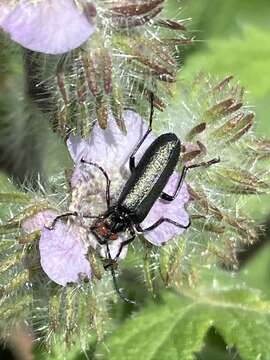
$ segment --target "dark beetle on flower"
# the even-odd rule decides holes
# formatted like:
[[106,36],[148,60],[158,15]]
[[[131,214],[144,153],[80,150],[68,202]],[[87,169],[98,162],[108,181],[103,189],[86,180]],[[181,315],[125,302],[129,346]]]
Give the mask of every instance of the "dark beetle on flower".
[[[179,192],[189,169],[203,166],[206,167],[219,162],[220,158],[215,158],[209,161],[183,167],[179,180],[172,194],[169,194],[163,191],[178,163],[180,157],[181,147],[180,141],[176,135],[172,133],[166,133],[161,135],[152,142],[143,155],[137,165],[135,163],[135,156],[141,146],[152,130],[153,106],[153,95],[151,101],[150,125],[147,131],[137,145],[129,158],[129,166],[131,174],[124,186],[116,202],[111,205],[110,186],[111,182],[107,173],[99,164],[81,159],[82,163],[98,168],[102,173],[106,180],[106,196],[107,210],[103,213],[96,216],[74,212],[70,212],[57,216],[54,220],[50,228],[53,229],[57,221],[63,217],[72,216],[80,216],[92,219],[96,219],[90,227],[91,231],[100,245],[106,245],[108,256],[108,263],[103,267],[112,269],[111,270],[117,292],[125,301],[130,301],[122,295],[117,285],[114,270],[115,266],[124,247],[133,241],[137,234],[142,234],[150,231],[156,228],[163,223],[168,223],[180,228],[186,229],[190,226],[190,222],[185,225],[177,222],[165,216],[159,219],[148,227],[144,228],[140,225],[146,217],[156,201],[160,198],[167,202],[171,202],[175,199]],[[131,234],[127,240],[122,241],[117,254],[113,259],[111,256],[109,246],[110,242],[118,239],[118,234],[127,231]]]

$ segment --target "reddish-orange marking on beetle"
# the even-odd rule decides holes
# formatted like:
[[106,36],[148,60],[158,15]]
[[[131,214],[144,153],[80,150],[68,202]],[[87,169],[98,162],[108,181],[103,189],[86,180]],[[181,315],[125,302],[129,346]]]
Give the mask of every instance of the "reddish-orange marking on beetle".
[[108,238],[113,241],[118,239],[118,235],[115,233],[111,233],[107,227],[105,223],[100,223],[102,224],[98,224],[96,227],[98,234],[103,237]]
[[97,228],[98,232],[101,236],[106,237],[108,234],[108,230],[105,224],[104,223],[100,224]]
[[117,234],[113,233],[111,234],[109,239],[113,241],[113,240],[117,240],[118,238]]

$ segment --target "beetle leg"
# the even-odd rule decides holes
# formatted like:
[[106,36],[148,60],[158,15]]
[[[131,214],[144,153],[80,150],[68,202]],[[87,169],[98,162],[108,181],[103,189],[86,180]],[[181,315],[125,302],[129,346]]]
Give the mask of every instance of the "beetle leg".
[[220,162],[220,158],[215,158],[211,160],[206,162],[203,162],[186,166],[183,167],[181,175],[178,183],[175,190],[174,194],[171,195],[164,192],[162,192],[161,197],[164,200],[169,201],[173,201],[177,196],[181,188],[187,173],[189,169],[200,167],[207,167]]
[[160,219],[150,226],[146,228],[143,229],[140,225],[141,224],[136,224],[135,226],[138,233],[142,233],[150,231],[154,229],[160,225],[164,222],[166,222],[174,225],[180,228],[186,229],[190,227],[191,223],[189,220],[189,223],[187,225],[183,225],[178,223],[175,221],[168,218],[165,218],[161,217]]
[[142,139],[141,139],[132,153],[130,157],[129,163],[129,167],[131,172],[132,173],[135,168],[135,155],[146,138],[152,130],[152,121],[154,112],[154,108],[153,104],[154,96],[152,92],[151,91],[150,97],[150,101],[151,105],[149,123],[149,127],[147,131],[144,135]]
[[[114,267],[112,266],[114,262],[114,261],[111,256],[108,242],[106,245],[107,247],[107,251],[108,257],[111,262],[111,267],[109,264],[115,290],[121,299],[128,303],[136,304],[136,302],[128,299],[128,298],[124,296],[120,290],[120,289],[117,283],[115,271]],[[108,269],[108,266],[107,267]]]
[[142,139],[141,139],[132,153],[130,157],[129,163],[129,167],[131,172],[132,173],[135,168],[135,155],[144,141],[145,141],[146,138],[152,130],[150,127],[144,135]]
[[122,242],[121,243],[117,254],[114,259],[115,260],[117,261],[118,260],[123,249],[123,248],[133,241],[134,241],[134,240],[136,236],[135,231],[130,229],[131,237],[128,239]]
[[92,215],[84,214],[79,214],[78,212],[74,211],[75,212],[70,212],[64,213],[55,217],[53,221],[50,226],[44,226],[49,230],[53,230],[56,224],[60,219],[71,216],[75,216],[76,217],[81,216],[81,217],[94,219],[99,218],[103,219],[105,217],[101,216]]
[[134,241],[134,240],[136,236],[135,233],[132,237],[122,242],[121,243],[117,254],[115,258],[113,259],[117,261],[118,260],[123,249],[123,248],[133,241]]
[[60,219],[71,216],[78,216],[78,214],[75,210],[75,212],[70,212],[64,213],[55,217],[50,226],[44,226],[49,230],[53,230],[56,224]]
[[104,239],[100,237],[97,233],[90,229],[91,233],[93,234],[97,241],[100,245],[107,245],[108,243],[108,239],[106,238]]
[[108,175],[104,169],[100,166],[97,164],[93,162],[88,162],[83,159],[81,159],[81,162],[85,164],[91,165],[97,168],[102,172],[106,179],[106,200],[108,210],[110,206],[110,187],[111,181]]

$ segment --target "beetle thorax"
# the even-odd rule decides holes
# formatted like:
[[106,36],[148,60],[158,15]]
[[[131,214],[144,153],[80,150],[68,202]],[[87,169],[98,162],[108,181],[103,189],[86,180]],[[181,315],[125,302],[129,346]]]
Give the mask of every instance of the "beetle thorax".
[[120,208],[116,207],[112,213],[110,214],[106,220],[107,224],[111,231],[117,233],[125,231],[130,225],[130,221],[127,213]]

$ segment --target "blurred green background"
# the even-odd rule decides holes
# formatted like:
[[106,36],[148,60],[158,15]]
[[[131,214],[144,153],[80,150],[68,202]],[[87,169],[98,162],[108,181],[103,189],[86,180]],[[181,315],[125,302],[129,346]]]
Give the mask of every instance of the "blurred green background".
[[[180,59],[182,66],[180,73],[180,81],[189,81],[200,71],[219,77],[233,75],[246,89],[248,102],[257,114],[256,134],[270,138],[270,0],[166,0],[166,14],[174,19],[192,18],[192,22],[188,22],[191,34],[196,36],[197,41],[191,46],[180,52]],[[63,144],[49,130],[44,119],[30,97],[21,98],[22,91],[31,92],[31,86],[27,83],[23,68],[24,61],[21,51],[7,48],[4,42],[0,50],[0,160],[1,169],[0,191],[4,191],[13,187],[7,177],[14,178],[21,184],[26,175],[35,182],[37,172],[47,175],[52,174],[59,167],[69,163]],[[241,265],[236,281],[261,290],[263,299],[270,300],[270,197],[265,195],[262,199],[253,198],[247,205],[251,213],[259,224],[264,224],[266,230],[265,235],[261,237],[259,244],[244,251],[240,257]],[[197,355],[197,359],[206,360],[240,359],[236,349],[228,349],[224,337],[212,328],[204,339],[204,349]],[[130,307],[120,303],[112,312],[115,322],[119,323],[131,313]],[[145,291],[140,296],[140,284],[136,284],[137,288],[135,297],[145,301]],[[129,286],[129,279],[124,280],[125,287]],[[1,209],[0,215],[6,213],[8,209]]]

